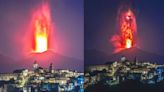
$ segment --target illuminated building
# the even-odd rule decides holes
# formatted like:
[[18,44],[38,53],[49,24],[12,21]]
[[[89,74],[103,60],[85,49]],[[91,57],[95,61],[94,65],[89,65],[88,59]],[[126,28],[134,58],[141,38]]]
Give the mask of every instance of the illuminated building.
[[48,69],[39,67],[39,66],[36,61],[35,61],[33,65],[33,69],[32,71],[27,69],[18,69],[16,70],[12,73],[8,73],[0,74],[0,92],[36,92],[40,92],[45,91],[45,92],[49,91],[54,92],[68,91],[72,91],[78,88],[78,90],[82,90],[83,89],[83,85],[84,81],[83,73],[78,73],[77,71],[65,70],[64,69],[60,70],[54,70],[51,63]]
[[100,65],[90,66],[85,69],[85,75],[84,75],[86,80],[85,81],[84,86],[86,89],[89,85],[93,85],[103,81],[104,85],[108,85],[110,86],[117,85],[123,82],[123,81],[130,80],[136,80],[144,84],[155,84],[159,82],[164,81],[164,65],[160,65],[154,64],[147,62],[139,62],[136,57],[134,60],[134,61],[125,60],[127,59],[124,57],[122,57],[120,61],[116,61],[111,63],[103,64],[105,65]]

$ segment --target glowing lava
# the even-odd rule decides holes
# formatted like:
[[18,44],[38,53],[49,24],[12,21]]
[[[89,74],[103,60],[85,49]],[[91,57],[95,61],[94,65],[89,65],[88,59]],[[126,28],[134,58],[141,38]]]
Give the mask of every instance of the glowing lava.
[[131,48],[132,46],[132,41],[130,39],[126,39],[126,48]]
[[136,26],[135,17],[132,11],[129,9],[127,12],[123,13],[123,14],[120,19],[120,28],[123,41],[123,47],[127,48],[131,48],[135,43],[134,42],[134,34],[136,31]]
[[120,9],[120,11],[118,15],[119,35],[115,35],[112,37],[112,41],[115,45],[116,49],[115,52],[118,52],[124,49],[130,48],[135,46],[136,42],[135,35],[137,30],[135,29],[137,28],[136,25],[136,19],[134,14],[131,9],[127,8],[129,9]]
[[33,42],[33,52],[35,52],[40,53],[48,50],[49,46],[49,37],[51,29],[51,25],[50,12],[49,8],[47,4],[43,5],[42,6],[39,10],[34,13],[33,26],[33,35],[34,33],[33,37],[34,35],[33,40],[35,40],[31,42]]

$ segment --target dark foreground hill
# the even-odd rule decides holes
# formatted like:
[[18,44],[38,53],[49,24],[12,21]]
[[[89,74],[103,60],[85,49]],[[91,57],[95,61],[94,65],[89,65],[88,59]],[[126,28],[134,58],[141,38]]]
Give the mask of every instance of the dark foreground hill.
[[101,83],[94,85],[90,86],[84,90],[86,91],[84,92],[163,92],[164,88],[164,81],[160,83],[156,84],[149,85],[147,84],[143,84],[138,81],[130,80],[127,81],[122,83],[118,85],[114,86],[103,85],[103,83]]

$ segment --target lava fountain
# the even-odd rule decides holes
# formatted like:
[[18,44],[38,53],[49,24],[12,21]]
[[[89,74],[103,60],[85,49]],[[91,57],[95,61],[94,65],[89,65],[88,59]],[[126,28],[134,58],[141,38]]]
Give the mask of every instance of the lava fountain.
[[116,48],[117,49],[113,52],[118,52],[124,49],[126,49],[134,47],[136,44],[136,39],[135,37],[137,29],[136,22],[136,18],[133,12],[130,8],[122,8],[119,10],[118,17],[118,22],[117,22],[118,24],[119,34],[113,36],[111,40],[114,45]]
[[49,48],[49,42],[51,27],[51,23],[50,10],[48,6],[48,4],[44,4],[34,13],[33,18],[33,24],[32,22],[33,28],[32,27],[33,31],[32,29],[33,33],[33,37],[32,41],[33,40],[32,42],[33,52],[40,53],[47,51]]

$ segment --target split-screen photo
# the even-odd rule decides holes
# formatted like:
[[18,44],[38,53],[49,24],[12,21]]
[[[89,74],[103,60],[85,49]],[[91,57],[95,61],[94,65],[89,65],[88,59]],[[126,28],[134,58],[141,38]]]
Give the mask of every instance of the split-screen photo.
[[164,42],[163,44],[164,36],[164,28],[163,24],[164,16],[163,5],[164,1],[160,0],[84,0],[0,0],[0,92],[163,92],[164,88]]

